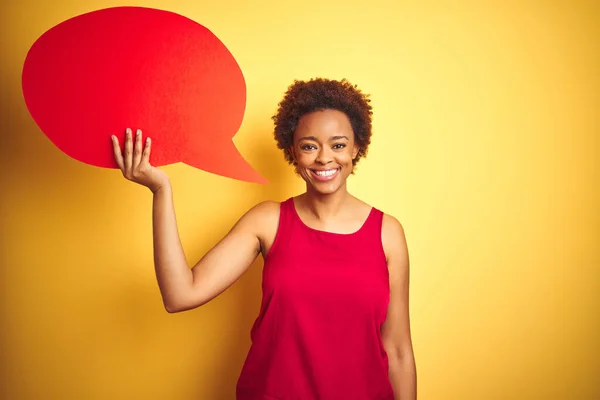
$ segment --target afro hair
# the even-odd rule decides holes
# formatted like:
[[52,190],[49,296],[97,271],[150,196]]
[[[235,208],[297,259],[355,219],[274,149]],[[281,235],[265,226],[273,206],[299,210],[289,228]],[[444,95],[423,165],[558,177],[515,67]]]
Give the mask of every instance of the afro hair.
[[321,78],[314,78],[307,81],[295,80],[293,84],[289,86],[283,98],[279,104],[277,112],[272,118],[275,124],[274,135],[279,149],[283,150],[286,159],[290,164],[294,163],[290,149],[293,144],[293,135],[300,119],[304,115],[316,111],[334,109],[343,112],[349,118],[354,134],[354,139],[359,148],[358,154],[353,161],[354,166],[362,157],[366,156],[372,133],[372,109],[370,97],[344,78],[340,81]]

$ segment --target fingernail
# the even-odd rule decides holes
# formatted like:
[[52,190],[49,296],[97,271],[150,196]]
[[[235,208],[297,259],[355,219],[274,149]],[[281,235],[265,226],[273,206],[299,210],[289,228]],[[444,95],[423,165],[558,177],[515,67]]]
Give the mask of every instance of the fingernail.
[[141,134],[141,130],[139,128],[136,132],[137,135],[140,135]]

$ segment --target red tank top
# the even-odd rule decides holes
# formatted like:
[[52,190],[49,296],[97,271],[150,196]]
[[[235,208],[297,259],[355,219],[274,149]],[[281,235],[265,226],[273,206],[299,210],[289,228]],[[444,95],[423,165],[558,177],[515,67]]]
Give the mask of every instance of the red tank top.
[[263,293],[261,309],[251,331],[252,344],[238,380],[237,400],[393,400],[393,392],[388,376],[388,359],[381,340],[381,327],[385,320],[390,296],[387,264],[381,240],[382,212],[373,208],[361,228],[353,234],[338,234],[313,229],[304,224],[297,213],[292,198],[281,203],[279,226],[274,242],[265,260],[263,272]]

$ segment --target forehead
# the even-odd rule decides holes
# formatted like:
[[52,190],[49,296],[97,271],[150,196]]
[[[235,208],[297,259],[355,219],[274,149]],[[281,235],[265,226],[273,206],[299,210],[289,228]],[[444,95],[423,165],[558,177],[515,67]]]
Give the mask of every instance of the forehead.
[[316,111],[306,114],[300,118],[298,125],[294,133],[295,141],[307,136],[312,136],[322,139],[326,139],[331,136],[347,136],[351,141],[354,135],[350,121],[346,114],[340,111],[327,109]]

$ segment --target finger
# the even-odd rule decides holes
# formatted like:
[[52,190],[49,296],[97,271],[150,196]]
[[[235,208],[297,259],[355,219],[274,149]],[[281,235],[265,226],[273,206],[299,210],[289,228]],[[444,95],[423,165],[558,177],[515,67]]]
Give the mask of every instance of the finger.
[[150,164],[149,159],[151,151],[151,141],[150,137],[147,137],[145,142],[145,146],[144,148],[141,162],[145,164]]
[[131,173],[132,165],[132,146],[133,148],[131,134],[131,129],[127,128],[126,133],[125,145],[124,156],[124,164],[125,168],[124,172],[127,174]]
[[142,156],[142,133],[140,129],[137,129],[136,133],[134,150],[133,153],[133,165],[132,165],[134,169],[138,167],[140,163]]
[[118,139],[115,135],[111,135],[111,139],[113,144],[113,151],[115,159],[115,160],[121,171],[123,171],[124,167],[123,159],[121,150]]

